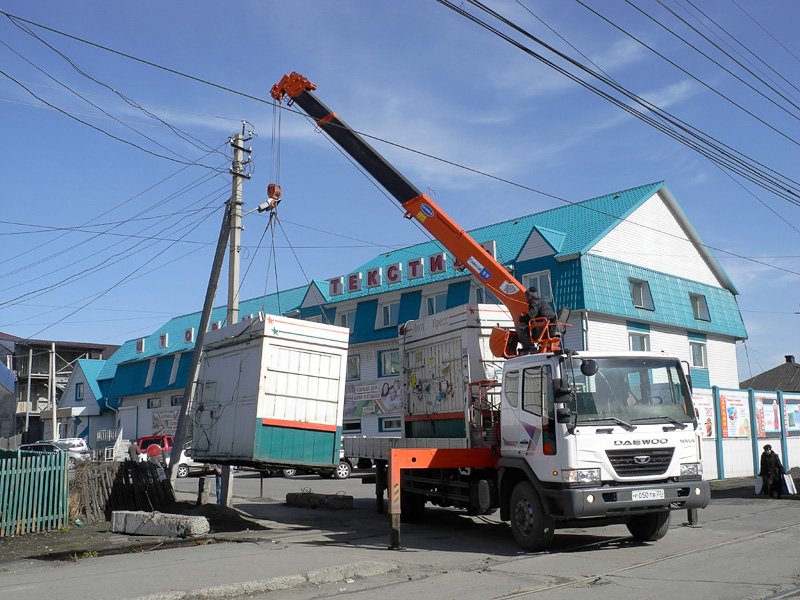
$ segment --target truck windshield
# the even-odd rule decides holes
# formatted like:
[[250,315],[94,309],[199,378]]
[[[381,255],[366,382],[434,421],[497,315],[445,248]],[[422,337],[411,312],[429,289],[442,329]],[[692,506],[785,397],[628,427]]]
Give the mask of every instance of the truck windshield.
[[577,423],[591,421],[614,423],[620,421],[631,424],[644,424],[650,422],[666,422],[681,428],[693,421],[693,408],[689,392],[678,363],[673,359],[647,358],[595,358],[598,368],[595,374],[589,376],[582,374],[576,359],[570,369],[570,362],[565,363],[566,371],[565,378],[569,380],[574,396],[569,408],[577,414]]

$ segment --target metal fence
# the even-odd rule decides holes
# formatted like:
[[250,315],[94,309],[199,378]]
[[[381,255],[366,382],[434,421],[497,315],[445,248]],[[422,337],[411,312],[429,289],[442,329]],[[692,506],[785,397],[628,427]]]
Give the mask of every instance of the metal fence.
[[69,503],[67,457],[65,453],[32,453],[0,449],[0,537],[12,536],[57,529],[67,525]]

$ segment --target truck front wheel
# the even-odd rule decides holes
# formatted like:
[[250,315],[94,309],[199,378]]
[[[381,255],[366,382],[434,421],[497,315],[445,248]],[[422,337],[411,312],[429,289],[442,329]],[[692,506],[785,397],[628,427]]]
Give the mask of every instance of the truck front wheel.
[[664,537],[668,532],[670,521],[670,511],[662,511],[658,512],[645,514],[630,518],[627,523],[627,527],[632,536],[639,541],[655,541]]
[[514,488],[511,495],[510,504],[511,530],[516,541],[526,551],[538,551],[546,549],[551,545],[554,535],[554,522],[551,516],[546,514],[541,500],[537,492],[531,483],[527,481],[520,481]]

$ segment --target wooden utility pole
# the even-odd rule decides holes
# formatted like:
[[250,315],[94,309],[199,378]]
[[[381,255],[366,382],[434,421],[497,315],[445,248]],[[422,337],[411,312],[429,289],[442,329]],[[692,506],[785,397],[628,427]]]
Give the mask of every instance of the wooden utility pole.
[[[244,173],[245,161],[244,155],[251,152],[244,147],[245,139],[245,128],[244,123],[241,133],[237,133],[231,141],[231,146],[233,150],[233,160],[230,170],[232,177],[232,187],[230,203],[230,210],[231,216],[230,231],[229,266],[227,309],[226,321],[229,326],[238,322],[239,311],[240,261],[240,253],[242,222],[242,183],[244,178],[250,178]],[[226,506],[231,506],[233,487],[233,471],[230,465],[222,465],[222,478],[221,505]]]
[[[244,138],[244,125],[241,133],[237,133],[230,141],[234,154],[230,171],[233,177],[231,198],[227,202],[220,230],[200,321],[198,328],[191,365],[189,370],[176,426],[173,449],[170,458],[170,478],[174,487],[177,477],[177,465],[186,439],[187,421],[192,401],[195,396],[205,334],[209,327],[211,314],[218,285],[227,242],[231,240],[229,264],[229,279],[227,320],[229,325],[238,321],[239,256],[240,248],[242,193],[242,180],[251,177],[244,173],[244,154],[251,152],[242,145],[251,138]],[[223,467],[223,494],[221,500],[226,506],[230,504],[230,496],[232,489],[230,478],[230,466]]]
[[56,364],[55,353],[55,343],[52,341],[49,357],[49,369],[48,373],[49,389],[49,394],[51,405],[51,413],[52,427],[51,438],[55,440],[59,439],[58,431],[57,418],[56,393],[56,375],[55,368]]

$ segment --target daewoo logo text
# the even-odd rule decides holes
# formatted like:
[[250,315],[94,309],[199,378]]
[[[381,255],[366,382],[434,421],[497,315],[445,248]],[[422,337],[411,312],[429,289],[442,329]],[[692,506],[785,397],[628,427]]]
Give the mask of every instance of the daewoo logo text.
[[654,439],[632,440],[615,440],[614,443],[615,446],[647,446],[663,444],[667,444],[668,440],[665,438],[652,438]]

